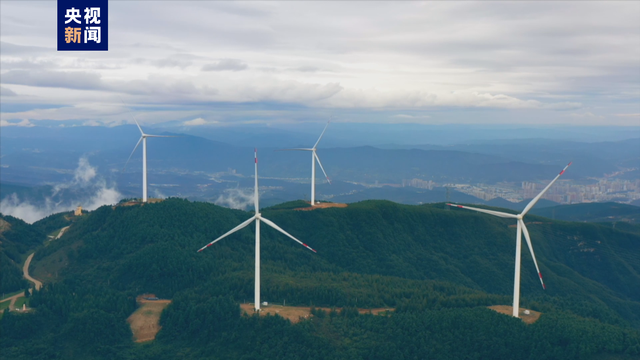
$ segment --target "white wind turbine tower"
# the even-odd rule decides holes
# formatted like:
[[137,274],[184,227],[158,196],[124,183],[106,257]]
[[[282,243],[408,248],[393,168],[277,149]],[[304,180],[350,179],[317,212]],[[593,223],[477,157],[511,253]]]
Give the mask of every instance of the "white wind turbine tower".
[[142,173],[143,179],[143,202],[148,202],[147,189],[147,159],[146,152],[147,154],[146,139],[149,137],[176,137],[174,136],[166,136],[145,134],[138,123],[134,117],[134,120],[141,134],[141,137],[137,143],[124,166],[123,171],[126,167],[132,156],[135,152],[141,141],[143,144],[143,169]]
[[332,184],[326,173],[316,152],[316,148],[318,144],[323,136],[330,122],[330,120],[325,127],[322,133],[315,144],[312,148],[302,148],[284,149],[281,151],[310,151],[312,155],[311,180],[311,205],[314,206],[316,205],[315,198],[315,165],[316,159],[320,166],[329,184]]
[[287,236],[315,253],[316,251],[304,243],[294,237],[269,220],[263,217],[259,211],[258,177],[258,167],[257,150],[254,150],[255,154],[255,176],[254,199],[255,215],[231,230],[198,250],[200,252],[220,240],[247,226],[255,220],[255,285],[255,290],[254,305],[256,311],[260,311],[260,225],[261,221]]
[[520,280],[521,256],[521,234],[524,233],[525,238],[536,268],[543,289],[546,289],[537,263],[528,231],[523,219],[528,212],[539,200],[545,193],[566,170],[571,165],[571,161],[537,196],[530,201],[521,213],[517,215],[496,211],[476,208],[472,207],[453,204],[448,204],[448,205],[480,212],[500,217],[517,219],[516,249],[515,260],[514,292],[513,299],[513,317],[519,317]]

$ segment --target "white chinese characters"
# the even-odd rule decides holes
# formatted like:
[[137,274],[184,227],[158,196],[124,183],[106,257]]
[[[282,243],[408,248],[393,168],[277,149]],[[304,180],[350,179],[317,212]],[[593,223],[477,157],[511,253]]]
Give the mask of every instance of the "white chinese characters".
[[84,11],[85,11],[85,15],[84,17],[87,25],[90,24],[100,24],[100,18],[99,20],[100,14],[100,8],[98,7],[90,7],[92,8],[87,7]]
[[101,11],[100,7],[85,7],[84,12],[85,28],[83,32],[81,27],[72,27],[72,22],[82,25],[82,16],[79,9],[74,8],[66,9],[65,24],[69,24],[69,26],[65,28],[65,43],[88,43],[93,42],[98,44],[101,43],[101,25],[100,15]]
[[76,9],[72,7],[71,9],[67,9],[66,12],[65,18],[69,18],[65,22],[66,25],[72,21],[76,22],[77,24],[81,24],[81,21],[77,19],[81,17],[79,9]]
[[84,34],[84,38],[85,38],[84,42],[86,43],[89,41],[93,41],[97,43],[101,43],[101,29],[98,25],[93,27],[86,27]]

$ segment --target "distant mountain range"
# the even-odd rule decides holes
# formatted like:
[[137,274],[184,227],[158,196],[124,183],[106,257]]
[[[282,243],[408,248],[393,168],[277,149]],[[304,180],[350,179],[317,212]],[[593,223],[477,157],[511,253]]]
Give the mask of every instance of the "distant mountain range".
[[[493,184],[499,182],[548,181],[570,160],[575,160],[563,178],[588,183],[599,177],[627,168],[640,167],[640,159],[634,149],[640,148],[640,139],[630,139],[613,142],[586,143],[539,139],[481,141],[447,146],[437,145],[388,145],[383,148],[368,146],[344,147],[329,147],[330,131],[338,131],[331,125],[317,152],[334,185],[326,185],[319,170],[317,192],[319,199],[340,202],[353,202],[368,199],[383,199],[410,204],[446,201],[445,189],[393,188],[384,184],[399,186],[405,179],[431,180],[441,185],[446,183]],[[141,192],[141,149],[134,155],[124,172],[123,167],[139,137],[139,131],[134,125],[112,127],[63,127],[3,128],[0,149],[2,153],[0,179],[2,185],[1,200],[16,192],[20,201],[28,200],[35,205],[48,201],[55,203],[89,203],[86,197],[97,188],[115,190],[122,197],[139,197]],[[152,197],[173,196],[222,203],[237,204],[235,197],[253,186],[253,148],[248,147],[243,139],[238,146],[197,136],[179,134],[175,139],[150,139],[148,143],[149,190]],[[245,127],[220,129],[231,141],[246,136],[264,139],[264,147],[258,149],[263,202],[269,204],[307,198],[309,194],[310,160],[308,152],[274,151],[286,147],[310,147],[318,137],[300,132],[266,128],[244,132]],[[524,204],[514,204],[499,198],[487,202],[452,190],[449,201],[492,205],[509,208],[522,208]],[[94,172],[93,184],[78,184],[79,160],[84,157],[88,160],[85,170]],[[145,128],[149,133],[166,134],[162,128]],[[632,178],[640,173],[632,170],[618,176]],[[211,136],[211,129],[203,129],[203,135]],[[62,183],[66,191],[58,191]]]
[[[367,146],[330,148],[321,142],[318,153],[332,179],[361,182],[399,182],[403,179],[418,178],[426,180],[489,183],[504,181],[532,181],[549,179],[566,163],[573,160],[574,164],[564,178],[600,177],[624,167],[640,167],[640,159],[634,150],[640,149],[640,139],[594,144],[542,140],[507,140],[490,144],[457,145],[448,147],[419,145],[404,149],[384,149]],[[119,174],[140,135],[136,127],[127,125],[112,128],[96,127],[52,128],[3,128],[1,149],[3,171],[1,181],[6,182],[38,184],[57,181],[64,172],[73,170],[81,156],[88,156],[92,164],[107,174]],[[187,135],[173,139],[150,139],[148,157],[150,171],[217,172],[235,169],[241,174],[250,175],[252,148],[233,145],[196,136]],[[293,152],[273,152],[278,148],[272,146],[258,149],[261,160],[261,175],[268,177],[296,178],[310,175],[308,154]],[[141,154],[134,154],[127,171],[139,171]],[[283,144],[282,147],[309,147],[315,140],[311,139],[309,144]]]

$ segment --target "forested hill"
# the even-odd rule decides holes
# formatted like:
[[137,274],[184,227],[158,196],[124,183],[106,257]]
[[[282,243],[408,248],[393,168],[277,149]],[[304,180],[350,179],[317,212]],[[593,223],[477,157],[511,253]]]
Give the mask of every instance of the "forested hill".
[[[515,242],[514,222],[458,209],[446,210],[442,204],[411,206],[382,201],[365,201],[344,207],[295,212],[297,202],[264,209],[261,214],[317,250],[314,254],[269,227],[262,226],[262,300],[298,305],[354,308],[394,307],[398,310],[390,317],[357,315],[350,311],[322,316],[293,325],[280,318],[240,317],[237,303],[253,298],[253,229],[252,225],[197,254],[196,250],[248,218],[253,214],[180,199],[169,199],[159,203],[136,206],[103,207],[76,221],[63,237],[36,252],[35,271],[46,276],[49,284],[32,298],[33,314],[3,316],[1,346],[16,358],[28,358],[38,348],[44,358],[93,357],[173,358],[183,356],[202,358],[390,358],[484,359],[489,358],[535,359],[580,359],[589,356],[636,356],[640,350],[640,287],[630,284],[640,284],[640,236],[596,224],[570,223],[528,215],[528,226],[547,290],[542,290],[527,247],[523,246],[521,306],[544,313],[533,326],[486,309],[488,305],[511,304]],[[161,318],[162,329],[152,345],[134,346],[125,320],[135,309],[135,297],[143,292],[174,300]]]
[[32,250],[42,243],[46,237],[45,233],[40,227],[31,225],[16,217],[0,215],[0,293],[9,293],[25,289],[29,284],[23,277],[21,265],[29,250]]
[[631,205],[611,202],[605,203],[586,203],[554,206],[534,209],[530,213],[555,219],[571,221],[598,222],[613,222],[622,221],[630,223],[640,223],[640,207]]

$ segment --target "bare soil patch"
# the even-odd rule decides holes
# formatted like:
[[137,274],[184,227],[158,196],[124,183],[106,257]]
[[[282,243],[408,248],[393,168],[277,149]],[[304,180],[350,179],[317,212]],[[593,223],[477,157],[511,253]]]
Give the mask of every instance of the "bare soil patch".
[[171,300],[146,300],[145,297],[156,297],[152,294],[144,294],[137,297],[137,302],[140,306],[127,320],[133,333],[135,342],[144,342],[154,340],[156,335],[162,327],[159,324],[160,316],[162,312],[171,302]]
[[[116,206],[129,206],[142,205],[146,204],[140,199],[140,200],[135,199],[137,200],[133,200],[126,202],[118,204],[116,204],[118,205],[111,207],[115,209]],[[164,201],[164,199],[156,198],[148,198],[147,204],[148,203],[158,203]]]
[[[293,323],[297,323],[302,319],[306,319],[312,316],[310,307],[296,307],[276,305],[270,305],[266,306],[261,306],[260,316],[266,316],[267,314],[276,315],[276,314],[284,318],[288,319]],[[359,313],[362,314],[372,313],[374,315],[378,315],[387,311],[395,311],[391,308],[378,308],[374,309],[358,309]],[[250,315],[254,314],[254,307],[253,303],[249,303],[245,304],[241,304],[240,307],[243,312]],[[328,312],[332,310],[329,308],[321,308],[316,308]],[[343,308],[335,308],[336,311],[341,311]]]
[[2,219],[0,219],[0,234],[5,231],[9,230],[11,227],[11,225],[6,221]]
[[318,209],[329,208],[335,207],[340,208],[345,208],[349,205],[342,203],[319,203],[314,206],[307,207],[303,208],[297,208],[293,210],[300,211],[310,211]]
[[[520,319],[526,323],[531,324],[537,321],[541,315],[541,313],[536,311],[520,308],[519,311],[519,315]],[[504,305],[495,305],[493,306],[489,306],[488,308],[493,310],[499,313],[507,315],[512,316],[513,307]],[[525,310],[529,310],[529,314],[525,314]]]

